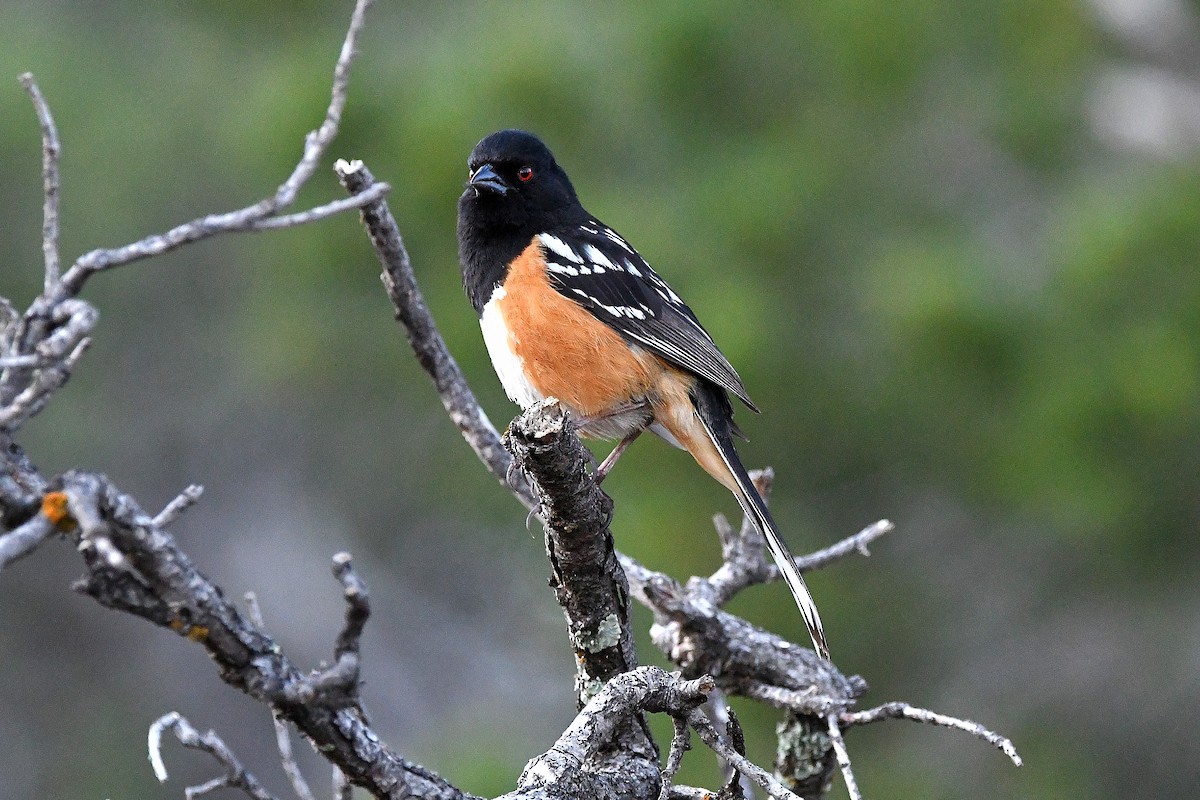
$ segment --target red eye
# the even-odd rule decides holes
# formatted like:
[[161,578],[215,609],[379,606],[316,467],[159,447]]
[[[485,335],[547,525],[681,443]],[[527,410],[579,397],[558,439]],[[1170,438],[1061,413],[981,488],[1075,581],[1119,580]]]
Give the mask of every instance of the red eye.
[[518,179],[523,182],[527,182],[532,179],[534,173],[532,168],[528,166],[524,166],[518,169],[517,174]]

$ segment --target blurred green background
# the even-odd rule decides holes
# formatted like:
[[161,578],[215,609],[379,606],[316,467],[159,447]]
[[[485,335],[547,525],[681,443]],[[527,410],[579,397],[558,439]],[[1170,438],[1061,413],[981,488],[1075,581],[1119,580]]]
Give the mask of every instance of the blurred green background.
[[[849,745],[868,798],[1192,798],[1200,785],[1200,743],[1191,726],[1200,701],[1200,270],[1200,11],[1182,0],[771,3],[382,3],[371,16],[334,157],[360,158],[395,187],[391,200],[434,315],[493,419],[501,426],[514,413],[492,373],[458,274],[453,220],[470,147],[492,129],[525,126],[549,141],[591,211],[626,235],[687,300],[743,375],[763,415],[741,414],[747,463],[776,467],[775,514],[798,551],[826,545],[884,516],[899,526],[868,558],[850,560],[811,577],[840,667],[869,679],[868,704],[897,699],[976,719],[1012,737],[1027,761],[1023,769],[966,735],[897,722],[851,731]],[[342,610],[328,557],[349,548],[371,588],[376,612],[367,630],[366,698],[388,743],[475,793],[500,794],[571,719],[571,661],[538,539],[525,531],[523,512],[473,460],[408,351],[377,278],[378,266],[355,217],[347,215],[297,230],[221,238],[93,279],[84,295],[102,311],[93,349],[52,406],[21,437],[47,473],[78,466],[105,471],[153,510],[191,481],[208,487],[203,502],[175,527],[182,544],[232,597],[254,589],[281,644],[305,666],[329,657]],[[242,206],[270,192],[292,169],[304,134],[320,121],[349,2],[83,2],[0,0],[0,293],[23,307],[40,288],[40,161],[37,123],[15,76],[35,72],[62,132],[63,257],[128,242],[201,214]],[[223,686],[197,647],[69,592],[79,561],[65,545],[51,544],[0,577],[0,790],[2,798],[180,798],[183,785],[215,774],[205,758],[172,749],[173,783],[158,788],[144,760],[145,726],[172,708],[221,733],[270,787],[285,794],[264,710]],[[639,442],[610,479],[618,547],[680,577],[713,569],[719,552],[708,517],[735,504],[683,455],[651,440]],[[799,642],[807,639],[783,588],[747,591],[733,609]],[[776,712],[741,703],[753,757],[770,761]],[[326,163],[300,205],[342,196]],[[706,751],[688,756],[684,780],[716,783]],[[303,753],[313,782],[327,785],[318,760]],[[642,659],[664,663],[643,639]]]

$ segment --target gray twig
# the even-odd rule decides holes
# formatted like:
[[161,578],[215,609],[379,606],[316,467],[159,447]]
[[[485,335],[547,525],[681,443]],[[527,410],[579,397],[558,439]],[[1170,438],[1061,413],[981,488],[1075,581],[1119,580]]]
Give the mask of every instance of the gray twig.
[[266,230],[292,227],[309,223],[372,203],[389,193],[392,187],[388,184],[381,182],[376,184],[368,191],[352,197],[339,199],[308,210],[287,215],[267,217],[252,223],[249,227],[254,230]]
[[199,750],[210,755],[227,770],[226,775],[209,781],[203,785],[185,788],[185,796],[190,800],[221,788],[239,789],[255,800],[276,800],[242,765],[237,758],[214,731],[210,730],[201,735],[179,712],[171,712],[157,719],[150,727],[148,734],[148,755],[155,774],[160,783],[165,783],[169,777],[161,754],[161,743],[163,732],[170,731],[184,747]]
[[[334,72],[330,101],[323,121],[317,129],[306,135],[302,155],[292,172],[272,195],[254,204],[235,211],[201,217],[180,225],[162,234],[153,235],[123,247],[90,251],[77,260],[52,290],[43,295],[49,306],[79,292],[88,278],[95,273],[168,252],[186,244],[223,233],[258,229],[296,223],[283,222],[274,225],[264,222],[292,204],[301,188],[315,172],[321,158],[336,135],[346,100],[350,69],[358,51],[358,44],[365,22],[365,13],[375,0],[357,0]],[[334,212],[323,208],[311,211],[315,220]],[[338,212],[354,207],[352,203],[336,207]]]
[[342,771],[335,765],[332,769],[332,775],[331,780],[333,800],[352,800],[353,788]]
[[689,713],[688,722],[706,744],[720,757],[740,773],[744,775],[766,791],[768,795],[777,800],[798,800],[797,796],[770,774],[755,764],[724,741],[717,730],[699,708]]
[[[277,749],[280,756],[281,765],[296,795],[302,800],[316,800],[303,775],[295,758],[291,743],[290,731],[286,723],[276,711],[272,710],[272,720],[276,738]],[[246,592],[244,596],[251,621],[261,629],[266,625],[255,592]]]
[[0,572],[12,563],[31,553],[55,531],[55,527],[51,521],[42,514],[36,514],[23,524],[11,531],[0,536]]
[[967,732],[991,744],[999,749],[1017,766],[1022,766],[1023,762],[1011,740],[982,726],[975,722],[946,715],[910,705],[904,702],[896,701],[867,710],[856,712],[843,712],[839,718],[841,723],[847,726],[868,724],[887,719],[906,719]]
[[713,800],[717,796],[716,792],[704,788],[680,785],[673,785],[670,787],[669,800]]
[[870,556],[869,545],[894,529],[894,524],[884,518],[868,526],[858,533],[825,548],[803,556],[797,557],[796,562],[798,568],[803,572],[822,568],[840,559],[856,553],[866,556]]
[[36,368],[44,365],[48,362],[42,357],[37,355],[28,354],[24,355],[16,355],[0,357],[0,369],[23,368]]
[[673,720],[674,730],[667,760],[662,770],[661,785],[659,796],[659,800],[667,800],[671,797],[673,780],[681,766],[684,754],[691,748],[690,737],[690,729],[685,718],[677,715]]
[[[508,488],[525,507],[531,509],[537,507],[537,499],[519,473],[511,471],[512,460],[495,428],[480,406],[439,331],[416,281],[401,234],[385,200],[381,198],[362,207],[362,219],[383,269],[381,278],[395,308],[397,320],[402,323],[417,361],[431,379],[448,415],[483,464],[500,483]],[[343,186],[353,195],[365,193],[376,185],[375,178],[361,161],[337,160],[334,169]]]
[[831,714],[826,717],[829,736],[851,800],[864,800],[858,786],[852,768],[850,757],[837,721],[837,715]]
[[204,491],[201,485],[192,484],[187,487],[161,510],[152,520],[152,524],[158,527],[163,528],[170,526],[184,513],[198,502]]
[[44,290],[48,293],[59,279],[59,192],[60,187],[59,168],[59,158],[61,150],[58,134],[49,106],[41,92],[32,73],[25,73],[19,76],[19,81],[32,100],[41,127],[43,158],[43,189],[44,195],[42,243],[45,269]]
[[9,403],[0,410],[0,428],[14,429],[22,423],[40,412],[46,405],[54,393],[66,383],[77,363],[91,343],[91,338],[84,337],[76,345],[59,363],[49,365],[37,370],[28,385]]
[[347,552],[340,552],[333,557],[333,572],[342,584],[347,605],[344,628],[338,637],[334,656],[340,658],[345,654],[350,653],[357,657],[361,634],[370,614],[369,597],[366,585],[353,569],[351,555]]

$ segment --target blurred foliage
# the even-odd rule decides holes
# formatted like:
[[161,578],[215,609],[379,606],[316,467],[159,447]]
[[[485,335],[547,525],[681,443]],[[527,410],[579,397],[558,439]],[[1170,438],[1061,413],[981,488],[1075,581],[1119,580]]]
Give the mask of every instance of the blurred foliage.
[[[1200,750],[1184,726],[1159,723],[1199,702],[1196,572],[1200,547],[1200,138],[1156,148],[1152,116],[1101,102],[1111,74],[1194,74],[1200,25],[1191,4],[1099,1],[744,3],[679,1],[632,4],[382,2],[372,15],[334,157],[361,157],[385,181],[429,303],[494,421],[513,414],[491,372],[458,276],[453,217],[470,147],[490,130],[519,125],[549,141],[591,211],[625,234],[688,301],[741,372],[764,415],[741,414],[747,463],[776,466],[775,512],[798,548],[822,546],[886,515],[900,526],[872,557],[812,576],[840,666],[866,675],[878,701],[899,697],[978,719],[1014,736],[1029,765],[1019,772],[975,741],[895,723],[850,735],[861,785],[875,797],[1189,797],[1200,779]],[[195,480],[210,485],[211,527],[242,493],[302,498],[321,513],[298,514],[290,530],[333,531],[316,553],[347,546],[376,566],[375,596],[416,586],[452,621],[478,615],[512,584],[539,609],[492,632],[498,642],[538,632],[540,652],[560,655],[549,699],[569,697],[569,667],[535,543],[522,532],[521,514],[461,445],[394,325],[365,237],[350,216],[301,229],[211,242],[95,279],[86,292],[104,318],[85,365],[24,440],[44,468],[101,467],[151,504]],[[52,104],[63,139],[63,246],[67,259],[258,199],[286,176],[323,108],[348,2],[0,2],[0,76],[33,70]],[[619,547],[678,576],[712,569],[719,554],[707,517],[734,504],[681,454],[649,440],[632,449],[610,480]],[[403,720],[395,741],[473,792],[500,793],[570,715],[526,719],[499,700],[486,713]],[[0,96],[0,186],[4,199],[0,293],[23,305],[40,287],[40,189],[36,123],[15,81]],[[137,736],[116,742],[88,734],[122,706],[92,702],[81,727],[43,725],[17,754],[54,745],[89,755],[67,773],[22,756],[20,796],[103,796],[156,791],[122,776],[141,765]],[[773,586],[739,597],[733,609],[800,641],[805,637],[784,593]],[[0,633],[6,665],[36,646],[38,605]],[[752,756],[771,759],[774,712],[744,703]],[[243,559],[262,529],[248,523],[202,560]],[[1106,113],[1150,132],[1135,142],[1106,135]],[[309,204],[340,195],[328,169],[302,195]],[[717,782],[699,753],[685,763],[684,781]],[[4,574],[0,602],[9,610],[29,591]],[[92,608],[71,606],[87,626],[112,624]],[[0,733],[25,712],[0,704]],[[383,684],[398,705],[413,683]],[[167,698],[179,690],[169,671],[160,677]],[[186,542],[200,555],[213,532]],[[86,658],[64,641],[63,658]]]

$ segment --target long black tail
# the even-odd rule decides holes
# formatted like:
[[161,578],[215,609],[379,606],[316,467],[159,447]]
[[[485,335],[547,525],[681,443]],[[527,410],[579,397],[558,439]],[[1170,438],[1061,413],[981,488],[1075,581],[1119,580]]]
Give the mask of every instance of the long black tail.
[[691,395],[700,421],[716,448],[735,485],[732,489],[741,507],[765,538],[768,547],[788,586],[803,617],[816,651],[827,660],[831,659],[818,610],[792,555],[764,501],[753,484],[734,447],[732,439],[732,410],[727,396],[718,388],[700,380]]

